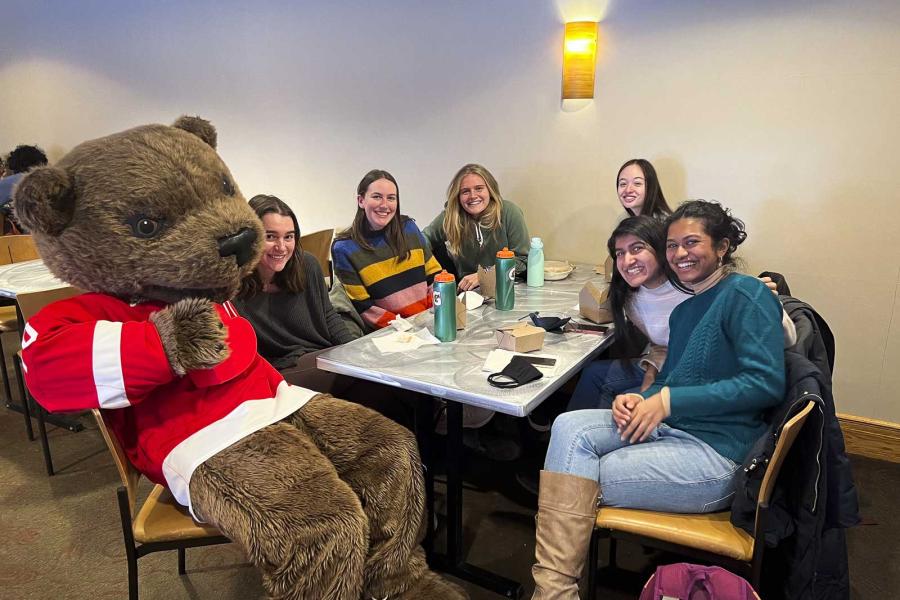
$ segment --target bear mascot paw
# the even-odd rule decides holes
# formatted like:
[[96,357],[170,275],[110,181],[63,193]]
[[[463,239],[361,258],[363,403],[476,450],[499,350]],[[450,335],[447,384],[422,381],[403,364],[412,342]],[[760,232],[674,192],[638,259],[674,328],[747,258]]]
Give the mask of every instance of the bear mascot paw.
[[424,487],[421,463],[414,438],[407,430],[367,408],[287,384],[276,370],[257,354],[254,330],[229,302],[261,256],[265,233],[215,149],[216,132],[211,124],[197,117],[182,117],[172,126],[146,125],[80,144],[55,165],[32,170],[16,187],[15,213],[32,234],[43,260],[56,276],[87,293],[48,305],[26,324],[23,349],[27,385],[37,400],[50,412],[98,408],[135,467],[152,481],[167,486],[177,501],[239,543],[260,572],[268,596],[285,599],[466,598],[466,593],[428,570],[420,544],[424,530]]

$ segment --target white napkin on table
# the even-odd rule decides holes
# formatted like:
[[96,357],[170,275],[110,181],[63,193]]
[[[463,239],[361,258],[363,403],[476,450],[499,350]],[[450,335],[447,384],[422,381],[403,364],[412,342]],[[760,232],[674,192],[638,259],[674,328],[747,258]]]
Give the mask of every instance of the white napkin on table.
[[403,352],[404,351],[413,350],[425,345],[429,345],[440,344],[440,340],[433,336],[428,329],[423,328],[415,332],[409,331],[395,331],[388,335],[373,338],[373,342],[378,349],[383,353]]

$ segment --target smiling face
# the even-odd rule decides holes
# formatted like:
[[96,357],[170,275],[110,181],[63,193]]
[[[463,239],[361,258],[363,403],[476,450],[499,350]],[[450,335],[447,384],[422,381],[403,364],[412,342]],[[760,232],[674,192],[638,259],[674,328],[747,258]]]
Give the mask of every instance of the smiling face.
[[653,289],[665,282],[665,274],[652,248],[647,242],[632,234],[624,234],[615,239],[615,257],[617,270],[632,289],[642,286]]
[[488,206],[490,201],[490,194],[484,179],[480,175],[474,174],[468,174],[462,178],[460,184],[459,201],[463,209],[470,215],[477,218]]
[[374,231],[380,231],[389,224],[396,214],[398,206],[398,197],[396,184],[386,179],[378,179],[370,184],[364,194],[357,197],[359,208],[364,210],[370,228]]
[[265,247],[263,255],[258,266],[261,277],[264,281],[271,281],[274,274],[283,270],[293,255],[296,245],[296,238],[297,234],[291,217],[273,213],[267,213],[261,218],[265,232]]
[[666,246],[666,257],[669,264],[681,282],[687,284],[699,283],[711,275],[719,265],[719,261],[726,253],[728,246],[728,240],[723,240],[717,245],[707,233],[703,221],[691,218],[680,218],[669,225]]
[[631,211],[634,216],[640,215],[645,201],[646,191],[646,187],[645,176],[641,168],[636,164],[630,164],[622,169],[619,174],[617,184],[617,193],[621,203],[624,208]]

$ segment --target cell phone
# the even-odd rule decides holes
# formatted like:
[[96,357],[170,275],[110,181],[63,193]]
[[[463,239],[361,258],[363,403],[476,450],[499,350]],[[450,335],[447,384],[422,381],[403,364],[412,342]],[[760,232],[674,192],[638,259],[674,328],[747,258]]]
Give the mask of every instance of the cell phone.
[[609,326],[605,325],[600,325],[591,323],[575,322],[570,321],[566,327],[566,331],[593,333],[605,333],[609,330]]
[[541,366],[552,367],[556,365],[557,359],[553,357],[530,356],[524,355],[519,355],[522,359],[531,364],[535,366]]

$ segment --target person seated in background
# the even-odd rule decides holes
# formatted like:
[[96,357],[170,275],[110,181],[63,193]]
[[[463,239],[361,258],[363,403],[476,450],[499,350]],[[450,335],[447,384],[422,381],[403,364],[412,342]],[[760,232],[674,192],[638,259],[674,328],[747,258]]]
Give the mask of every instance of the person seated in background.
[[357,210],[352,225],[346,230],[338,234],[332,248],[332,257],[336,276],[368,330],[381,329],[398,316],[409,317],[428,309],[432,302],[431,294],[433,278],[441,270],[441,266],[433,256],[427,241],[412,219],[400,213],[399,189],[395,179],[388,171],[372,170],[363,177],[357,188]]
[[358,336],[349,331],[331,305],[320,265],[310,253],[303,251],[299,243],[300,227],[295,213],[285,202],[273,195],[257,195],[248,202],[263,223],[266,234],[264,253],[254,272],[243,280],[241,289],[233,302],[239,313],[249,321],[255,330],[259,353],[279,371],[288,383],[343,398],[375,409],[405,425],[412,424],[408,408],[391,401],[391,388],[318,369],[315,358],[327,349],[353,340]]
[[644,159],[630,159],[623,164],[618,171],[616,180],[617,196],[625,211],[619,218],[619,222],[629,217],[642,215],[664,220],[672,212],[667,203],[655,169],[651,163]]
[[[12,194],[15,186],[31,168],[48,164],[46,154],[38,146],[20,145],[10,152],[5,162],[5,176],[0,177],[0,212],[6,217],[2,234],[18,234],[24,231],[15,219],[12,209]],[[0,175],[4,175],[3,169],[0,169]]]
[[672,310],[667,358],[654,383],[646,391],[616,396],[611,410],[580,410],[561,414],[553,424],[550,443],[540,480],[536,539],[535,598],[578,598],[578,579],[584,564],[598,505],[684,513],[710,512],[728,509],[734,495],[734,477],[753,443],[766,431],[764,412],[784,399],[785,377],[781,305],[762,281],[736,272],[734,251],[746,238],[743,223],[716,203],[699,201],[684,202],[667,220],[666,265],[682,285],[695,293]]
[[[653,383],[665,360],[669,341],[670,316],[674,308],[689,298],[694,292],[682,285],[665,267],[665,224],[660,220],[644,216],[628,217],[617,226],[607,243],[609,254],[616,262],[609,290],[609,304],[614,320],[616,335],[627,337],[634,334],[629,321],[649,340],[648,351],[639,357],[595,360],[584,367],[567,407],[568,411],[593,408],[610,409],[617,394],[647,390]],[[790,317],[782,310],[782,321],[785,349],[796,343],[796,329]],[[771,288],[775,285],[769,277],[760,280]]]
[[499,185],[493,175],[483,166],[476,164],[467,164],[460,169],[450,182],[443,211],[423,230],[435,255],[440,256],[444,253],[450,258],[457,276],[457,288],[462,292],[478,287],[477,267],[490,267],[495,264],[496,254],[505,247],[514,252],[516,259],[516,272],[518,276],[525,272],[530,244],[529,234],[522,209],[501,197]]

